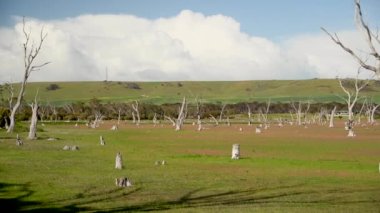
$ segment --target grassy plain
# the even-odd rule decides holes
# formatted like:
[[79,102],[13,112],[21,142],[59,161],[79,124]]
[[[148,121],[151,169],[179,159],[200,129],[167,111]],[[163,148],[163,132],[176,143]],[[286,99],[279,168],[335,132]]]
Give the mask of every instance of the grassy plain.
[[[188,124],[183,131],[175,132],[169,124],[155,127],[149,123],[139,127],[129,124],[123,123],[118,131],[109,130],[112,122],[107,122],[98,129],[89,129],[83,125],[75,128],[73,123],[59,124],[46,124],[38,135],[40,139],[33,141],[24,140],[25,144],[21,148],[15,145],[15,133],[10,135],[0,129],[0,200],[2,208],[7,207],[14,211],[24,210],[37,212],[68,211],[112,212],[165,210],[171,212],[339,212],[380,212],[380,176],[379,172],[380,150],[380,126],[356,128],[357,137],[348,139],[341,123],[336,129],[318,126],[301,127],[287,126],[281,128],[274,126],[260,134],[254,134],[254,127],[235,123],[232,127],[207,125],[205,131],[197,132],[194,126]],[[117,188],[114,184],[114,178],[126,176],[132,180],[133,186],[129,188]],[[242,160],[230,160],[232,144],[240,143]],[[122,152],[125,168],[121,170],[114,170],[114,162],[117,151]],[[79,145],[80,151],[62,151],[63,145]],[[106,146],[99,146],[99,135],[105,136]],[[165,160],[167,165],[157,167],[154,163],[158,160]],[[55,141],[46,141],[50,137],[59,138]],[[21,137],[26,138],[27,132],[20,132]]]
[[[53,82],[37,83],[29,83],[26,98],[29,101],[34,99],[35,93],[39,88],[39,97],[41,101],[60,105],[65,103],[81,101],[87,101],[93,98],[97,98],[103,101],[120,102],[127,102],[133,100],[138,100],[155,104],[170,103],[179,103],[184,96],[190,99],[197,97],[202,99],[205,102],[214,102],[232,103],[252,101],[265,102],[269,97],[273,101],[288,102],[292,100],[310,100],[321,103],[334,101],[341,102],[337,95],[344,95],[337,81],[333,79],[315,79],[313,80],[279,80],[257,81],[233,81],[227,82],[223,81],[205,82],[137,82],[140,89],[132,89],[128,87],[128,82],[54,82],[60,86],[59,90],[49,91],[45,89]],[[380,84],[377,82],[373,82],[370,86],[360,93],[362,96],[373,97],[375,102],[380,102]],[[15,85],[16,90],[18,85]]]

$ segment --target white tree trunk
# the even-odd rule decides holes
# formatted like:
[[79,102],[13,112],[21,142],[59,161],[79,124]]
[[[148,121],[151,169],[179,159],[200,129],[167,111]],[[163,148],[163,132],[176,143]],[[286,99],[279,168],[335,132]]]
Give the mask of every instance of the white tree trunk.
[[240,157],[240,145],[238,144],[233,144],[232,149],[232,157],[230,158],[235,159],[239,159]]
[[201,131],[202,129],[202,123],[199,113],[197,116],[197,124],[198,126],[197,131]]
[[31,31],[27,32],[25,28],[25,19],[23,19],[23,33],[25,37],[25,40],[23,44],[24,62],[24,66],[23,81],[22,79],[20,90],[17,99],[16,103],[11,110],[10,123],[10,125],[7,131],[7,133],[9,133],[13,132],[15,125],[15,115],[20,106],[24,96],[27,83],[29,77],[31,73],[31,72],[39,70],[42,67],[50,63],[48,62],[38,65],[33,65],[35,59],[38,55],[41,49],[43,43],[47,35],[43,31],[43,27],[40,33],[40,38],[39,42],[35,43],[33,40],[31,44],[30,41]]
[[116,178],[115,181],[116,186],[121,187],[128,187],[132,186],[132,185],[131,181],[127,178],[126,177],[122,177],[120,178]]
[[[132,104],[132,107],[134,111],[136,114],[137,118],[136,125],[139,126],[140,124],[140,119],[139,106],[138,102],[136,99],[135,104]],[[133,113],[132,115],[134,115]]]
[[380,105],[380,104],[375,106],[371,109],[370,114],[370,124],[373,125],[375,124],[375,120],[374,116],[377,109]]
[[334,126],[334,120],[335,112],[337,107],[335,105],[333,109],[331,112],[329,120],[329,128],[333,128]]
[[132,111],[132,115],[133,123],[136,124],[136,120],[135,113],[136,112]]
[[179,111],[178,117],[175,123],[175,131],[177,131],[181,130],[182,126],[184,122],[185,116],[185,112],[184,112],[186,104],[186,99],[184,96],[183,101],[181,107]]
[[30,127],[28,138],[32,140],[37,139],[37,133],[36,135],[37,130],[38,114],[38,104],[36,100],[35,102],[30,105],[32,110],[32,115]]
[[118,119],[117,124],[120,125],[121,115],[121,109],[118,109]]
[[19,134],[17,134],[16,139],[16,145],[18,146],[22,146],[23,145],[23,141],[20,139]]
[[219,124],[218,120],[212,115],[210,113],[210,115],[213,121],[214,120],[215,121],[215,125],[218,126]]
[[116,156],[115,163],[115,169],[121,169],[123,168],[122,157],[121,153],[119,151]]
[[157,118],[157,114],[155,113],[154,112],[154,116],[152,121],[155,127],[158,123]]
[[104,136],[100,136],[100,145],[104,146],[105,145],[105,141],[103,137]]

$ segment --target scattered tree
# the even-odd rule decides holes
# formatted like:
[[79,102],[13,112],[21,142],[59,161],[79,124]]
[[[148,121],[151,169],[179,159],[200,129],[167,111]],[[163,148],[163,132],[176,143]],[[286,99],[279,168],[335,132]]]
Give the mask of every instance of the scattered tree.
[[13,131],[15,126],[15,117],[16,113],[20,106],[24,96],[27,83],[30,76],[32,72],[40,70],[45,65],[49,64],[49,61],[39,65],[33,65],[35,60],[40,52],[42,45],[46,38],[47,34],[43,32],[44,28],[41,29],[40,34],[40,39],[37,45],[35,47],[34,42],[30,43],[31,30],[27,32],[25,24],[25,18],[23,18],[23,32],[25,40],[23,44],[24,60],[24,73],[16,103],[12,108],[10,118],[10,125],[7,131],[9,133]]

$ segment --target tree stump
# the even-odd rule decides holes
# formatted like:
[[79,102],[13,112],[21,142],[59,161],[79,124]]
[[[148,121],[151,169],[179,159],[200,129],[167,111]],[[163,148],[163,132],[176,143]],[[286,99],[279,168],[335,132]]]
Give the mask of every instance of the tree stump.
[[105,141],[103,137],[104,136],[100,136],[100,145],[104,146],[105,145]]
[[116,178],[115,181],[116,186],[121,187],[128,187],[132,186],[132,184],[130,180],[126,177],[122,177],[120,178]]
[[352,129],[349,129],[348,131],[348,135],[346,136],[351,137],[355,137],[356,135]]
[[233,144],[232,149],[232,159],[236,160],[240,158],[240,145],[238,144]]
[[23,145],[23,141],[21,140],[18,134],[17,133],[16,140],[16,145],[18,146],[22,146]]
[[121,153],[119,151],[116,156],[115,163],[115,169],[121,169],[123,168],[122,157]]
[[255,132],[256,134],[260,134],[261,132],[261,128],[257,127],[256,126]]

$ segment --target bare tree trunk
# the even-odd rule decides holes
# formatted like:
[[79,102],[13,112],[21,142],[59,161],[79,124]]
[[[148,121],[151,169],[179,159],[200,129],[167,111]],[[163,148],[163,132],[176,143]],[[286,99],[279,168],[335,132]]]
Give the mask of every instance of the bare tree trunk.
[[168,119],[172,124],[173,128],[174,127],[176,126],[176,123],[172,118],[168,116],[164,116],[164,118]]
[[31,73],[31,72],[39,70],[42,67],[48,64],[48,62],[45,63],[40,65],[33,66],[33,63],[35,59],[38,55],[41,49],[43,43],[47,35],[43,33],[43,28],[41,29],[40,36],[40,40],[37,45],[38,46],[35,46],[33,41],[31,45],[30,42],[30,38],[31,32],[26,32],[25,25],[25,20],[23,17],[23,31],[25,39],[25,42],[23,43],[24,61],[24,74],[19,93],[17,99],[16,103],[13,107],[11,111],[10,121],[10,125],[7,131],[9,133],[13,132],[15,125],[15,115],[20,106],[24,96],[27,83],[29,77]]
[[119,151],[116,156],[115,163],[115,169],[121,169],[123,168],[122,157],[121,153]]
[[252,125],[252,121],[251,116],[252,115],[250,106],[248,105],[250,104],[247,104],[248,112],[248,126],[251,126]]
[[16,145],[18,146],[22,146],[23,145],[23,141],[20,139],[19,134],[17,134],[16,139]]
[[345,95],[346,93],[346,98],[342,97],[341,98],[346,102],[348,110],[348,117],[347,128],[349,132],[348,136],[351,137],[355,135],[353,132],[353,126],[354,122],[353,109],[356,103],[359,98],[359,92],[363,89],[368,85],[369,80],[367,80],[361,83],[359,82],[360,66],[358,69],[357,75],[354,82],[355,90],[351,91],[343,85],[342,80],[338,78],[341,89],[344,91]]
[[199,113],[197,116],[197,123],[198,127],[197,130],[200,131],[202,130],[202,123]]
[[133,111],[132,112],[132,116],[133,122],[135,125],[136,121],[135,112]]
[[152,121],[155,127],[158,123],[157,118],[157,114],[155,113],[154,112],[154,116]]
[[32,110],[32,115],[30,127],[28,138],[29,139],[33,140],[37,138],[37,133],[36,135],[37,130],[38,114],[38,104],[36,100],[35,101],[35,102],[30,105]]
[[210,113],[210,117],[213,118],[211,119],[215,121],[215,125],[218,126],[219,124],[218,120],[212,115]]
[[331,112],[329,120],[329,128],[333,128],[334,126],[334,120],[335,112],[337,107],[335,105],[333,109]]
[[120,178],[116,178],[115,181],[116,186],[121,187],[128,187],[132,186],[132,185],[131,181],[127,178],[126,177],[122,177]]
[[226,106],[226,104],[223,104],[222,107],[219,117],[219,122],[222,122],[223,117],[223,113]]
[[[378,44],[380,44],[380,38],[377,33],[372,30],[368,27],[368,24],[364,22],[361,9],[360,0],[355,0],[355,20],[357,24],[357,28],[362,32],[365,40],[369,48],[369,53],[366,59],[361,58],[360,56],[351,49],[343,44],[340,40],[337,34],[331,35],[325,28],[321,28],[331,39],[335,43],[348,53],[359,63],[361,67],[367,70],[372,71],[380,78],[380,55],[377,49],[379,47]],[[374,61],[376,65],[371,65],[367,63],[369,61]],[[368,60],[370,56],[372,60]]]
[[233,144],[232,151],[232,156],[231,158],[235,160],[239,159],[240,157],[240,145],[238,144]]
[[136,125],[139,126],[140,124],[140,118],[139,107],[138,102],[139,101],[135,100],[135,104],[132,104],[132,107],[135,113],[136,113],[137,119]]
[[117,124],[120,125],[121,115],[121,110],[119,107],[118,112],[118,119]]
[[104,146],[105,145],[105,141],[103,137],[104,136],[100,136],[100,145]]
[[375,124],[375,120],[374,116],[377,109],[380,105],[380,104],[379,104],[375,106],[371,109],[370,116],[371,114],[370,119],[370,124],[373,125]]
[[185,117],[186,112],[184,111],[185,109],[186,103],[186,99],[184,96],[183,101],[181,107],[179,111],[178,117],[175,123],[176,124],[175,129],[177,131],[181,130]]

